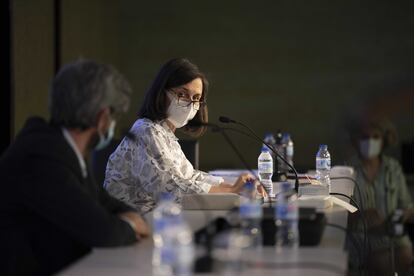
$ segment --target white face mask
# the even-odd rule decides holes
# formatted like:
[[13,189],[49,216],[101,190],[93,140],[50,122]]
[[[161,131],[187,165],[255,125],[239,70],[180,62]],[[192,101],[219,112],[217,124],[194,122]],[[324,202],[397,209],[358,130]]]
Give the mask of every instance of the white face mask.
[[109,128],[106,135],[103,134],[99,132],[98,135],[99,135],[99,139],[98,143],[95,147],[95,150],[101,150],[108,146],[113,138],[114,136],[114,134],[116,122],[115,120],[112,120],[110,124]]
[[194,109],[193,104],[191,104],[185,107],[179,106],[176,98],[168,93],[167,94],[167,95],[170,101],[170,104],[167,111],[168,120],[177,128],[180,128],[184,126],[191,120],[195,117],[197,111],[198,110]]
[[380,139],[369,138],[369,139],[360,140],[359,143],[359,149],[362,156],[367,159],[371,159],[376,157],[380,155],[382,148],[382,140]]

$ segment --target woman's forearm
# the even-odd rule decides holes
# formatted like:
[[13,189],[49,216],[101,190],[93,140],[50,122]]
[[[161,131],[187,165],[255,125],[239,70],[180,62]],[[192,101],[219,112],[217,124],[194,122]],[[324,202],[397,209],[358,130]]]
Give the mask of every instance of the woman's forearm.
[[232,193],[234,192],[233,185],[224,182],[217,186],[212,186],[209,191],[209,193]]

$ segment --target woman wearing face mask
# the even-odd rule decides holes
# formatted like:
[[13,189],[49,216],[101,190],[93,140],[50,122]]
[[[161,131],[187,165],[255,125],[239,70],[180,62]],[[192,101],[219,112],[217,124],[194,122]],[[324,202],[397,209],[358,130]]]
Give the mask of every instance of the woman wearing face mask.
[[[371,275],[391,275],[391,266],[390,249],[391,241],[387,232],[390,224],[390,219],[397,209],[402,209],[404,213],[404,220],[412,220],[413,206],[410,194],[407,188],[404,174],[398,161],[384,154],[384,150],[389,146],[396,143],[396,130],[387,119],[365,119],[355,124],[351,130],[352,143],[357,151],[357,155],[351,162],[355,169],[357,182],[360,188],[362,199],[357,192],[354,193],[355,199],[363,205],[368,228],[368,239],[371,249],[368,266]],[[395,248],[395,266],[400,275],[409,275],[412,259],[412,246],[408,235],[395,238],[393,244]],[[351,226],[361,231],[362,227],[359,215],[352,215],[350,219]]]
[[150,212],[156,205],[156,201],[160,192],[169,192],[174,194],[177,201],[179,202],[183,194],[198,193],[214,193],[223,192],[238,193],[251,176],[247,174],[242,174],[234,184],[225,183],[221,177],[216,177],[194,169],[183,153],[175,135],[176,129],[180,129],[193,137],[197,137],[203,134],[205,130],[203,127],[191,127],[187,125],[190,120],[206,123],[208,118],[206,102],[207,98],[208,84],[205,77],[196,66],[186,59],[172,59],[162,67],[146,94],[138,115],[139,119],[135,122],[130,131],[130,137],[123,140],[108,161],[104,186],[114,196],[126,202],[142,213]]

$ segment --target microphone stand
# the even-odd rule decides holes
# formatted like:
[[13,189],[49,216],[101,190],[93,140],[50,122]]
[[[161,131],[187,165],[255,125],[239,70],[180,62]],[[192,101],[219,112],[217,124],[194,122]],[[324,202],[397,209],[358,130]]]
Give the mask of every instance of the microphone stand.
[[253,136],[248,135],[248,137],[254,138],[264,144],[280,159],[294,172],[295,176],[295,188],[296,193],[298,193],[299,185],[299,181],[298,174],[295,168],[282,156],[270,145],[259,137],[250,127],[245,124],[241,122],[236,121],[226,117],[220,116],[219,121],[223,123],[232,123],[240,125],[249,131]]
[[[259,178],[254,172],[236,146],[227,133],[226,130],[230,130],[233,131],[249,136],[249,134],[244,132],[237,129],[229,128],[224,128],[215,124],[207,123],[192,122],[191,125],[200,125],[210,127],[213,132],[219,132],[230,146],[239,159],[242,163],[245,168],[253,175],[254,175],[259,182],[261,186],[269,196],[269,193],[266,186],[261,182]],[[269,205],[271,208],[272,204],[270,198],[269,201]]]

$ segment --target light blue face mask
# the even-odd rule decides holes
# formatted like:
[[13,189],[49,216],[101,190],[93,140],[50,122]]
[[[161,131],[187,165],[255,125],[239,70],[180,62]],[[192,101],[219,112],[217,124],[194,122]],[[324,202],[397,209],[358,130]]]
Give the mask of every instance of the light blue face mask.
[[99,133],[99,141],[97,145],[95,146],[95,150],[101,150],[108,146],[113,138],[114,136],[115,127],[116,123],[115,120],[112,120],[109,127],[107,134],[108,135],[105,135],[101,133]]

